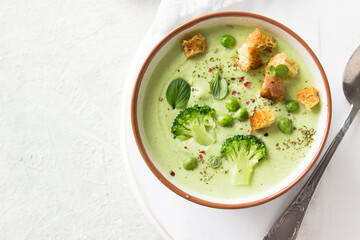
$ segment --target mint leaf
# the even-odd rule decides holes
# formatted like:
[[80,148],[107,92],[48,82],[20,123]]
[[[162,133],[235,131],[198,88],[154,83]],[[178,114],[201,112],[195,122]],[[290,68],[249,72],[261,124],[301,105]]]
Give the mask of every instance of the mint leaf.
[[227,81],[224,79],[220,77],[220,71],[218,68],[218,70],[215,77],[211,80],[210,85],[210,91],[214,98],[218,100],[220,100],[222,99],[227,95],[228,89]]
[[208,160],[207,163],[210,167],[215,169],[220,167],[222,163],[222,161],[220,157],[218,156],[210,155]]
[[284,64],[279,64],[279,65],[275,67],[272,65],[270,66],[269,71],[270,75],[280,77],[278,78],[283,78],[287,77],[287,76],[289,72],[289,71],[288,67]]
[[276,69],[272,64],[269,69],[269,72],[271,76],[275,76],[276,74]]
[[283,64],[281,64],[277,66],[275,70],[276,72],[276,76],[280,78],[285,78],[288,74],[289,70],[287,66]]
[[186,105],[189,100],[191,91],[190,85],[183,79],[179,78],[174,80],[170,83],[170,84],[167,89],[166,96],[167,101],[173,108],[173,109],[182,107]]

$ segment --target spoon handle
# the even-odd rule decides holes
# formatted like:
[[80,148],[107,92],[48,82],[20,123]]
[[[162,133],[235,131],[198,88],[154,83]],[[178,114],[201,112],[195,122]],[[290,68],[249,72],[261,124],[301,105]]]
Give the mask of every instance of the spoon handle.
[[294,199],[288,207],[278,219],[274,224],[267,234],[264,236],[263,240],[295,240],[308,206],[310,202],[318,184],[324,172],[334,153],[346,132],[351,124],[357,113],[359,109],[358,109],[352,105],[350,112],[347,118],[339,131],[322,158],[316,168],[307,181],[299,193]]

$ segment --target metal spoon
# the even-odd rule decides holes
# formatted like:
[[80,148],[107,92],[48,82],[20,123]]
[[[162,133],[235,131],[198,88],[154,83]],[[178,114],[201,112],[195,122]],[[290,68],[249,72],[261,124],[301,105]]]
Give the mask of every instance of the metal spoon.
[[317,186],[326,168],[346,132],[360,108],[360,45],[353,54],[347,64],[345,70],[343,77],[343,90],[346,97],[351,106],[351,108],[348,116],[344,123],[322,158],[316,168],[299,193],[284,212],[278,219],[267,234],[264,236],[263,240],[292,240],[296,238],[304,216]]

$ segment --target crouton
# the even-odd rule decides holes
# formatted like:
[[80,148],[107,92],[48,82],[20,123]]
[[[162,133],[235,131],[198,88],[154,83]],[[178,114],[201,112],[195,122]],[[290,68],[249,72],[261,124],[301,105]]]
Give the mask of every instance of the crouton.
[[296,97],[303,105],[304,103],[305,107],[309,109],[312,108],[317,105],[320,101],[320,99],[318,95],[318,90],[314,87],[308,87],[301,90],[296,94]]
[[191,38],[187,40],[183,40],[183,41],[181,44],[185,53],[185,54],[188,59],[192,57],[201,53],[205,52],[206,48],[206,45],[205,38],[202,34],[198,33]]
[[275,67],[281,64],[283,64],[287,66],[289,70],[288,74],[284,79],[293,77],[297,74],[298,70],[298,65],[290,59],[287,57],[285,53],[279,53],[270,59],[270,60],[266,67],[266,73],[269,73],[270,66],[272,65]]
[[238,49],[238,56],[235,60],[237,64],[241,69],[242,71],[247,72],[247,71],[255,69],[261,66],[262,62],[258,51],[256,47],[256,44],[250,44],[246,42]]
[[284,97],[285,93],[285,85],[283,80],[275,76],[272,76],[268,74],[266,74],[264,82],[261,89],[260,94],[261,97],[269,99],[275,101],[281,100]]
[[250,124],[253,131],[270,126],[275,121],[275,117],[273,111],[271,110],[266,110],[262,109],[257,111],[251,116],[250,117]]
[[261,52],[269,56],[271,55],[273,51],[276,46],[276,43],[274,38],[268,35],[259,29],[257,27],[254,32],[250,34],[247,38],[247,42],[250,43],[257,44],[257,49]]

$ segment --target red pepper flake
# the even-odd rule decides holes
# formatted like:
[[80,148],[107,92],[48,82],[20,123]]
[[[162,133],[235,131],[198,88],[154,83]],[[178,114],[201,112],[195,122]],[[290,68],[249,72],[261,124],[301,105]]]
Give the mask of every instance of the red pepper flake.
[[253,109],[253,112],[256,112],[256,109]]
[[208,72],[212,72],[212,68],[210,68],[209,67]]
[[245,82],[244,85],[247,89],[248,88],[251,86],[251,82]]
[[246,105],[249,105],[251,103],[248,101],[247,100]]
[[234,90],[233,92],[232,90],[232,95],[236,95],[237,92]]
[[250,134],[253,134],[253,130],[252,131],[251,129]]
[[244,75],[243,78],[242,76],[239,80],[239,82],[243,82],[245,79]]
[[203,160],[203,155],[199,154],[200,161],[202,162]]
[[175,172],[171,170],[170,173],[171,176],[175,176]]
[[205,154],[206,156],[206,152],[203,150],[198,153]]
[[188,147],[186,146],[184,146],[184,149],[188,149]]

